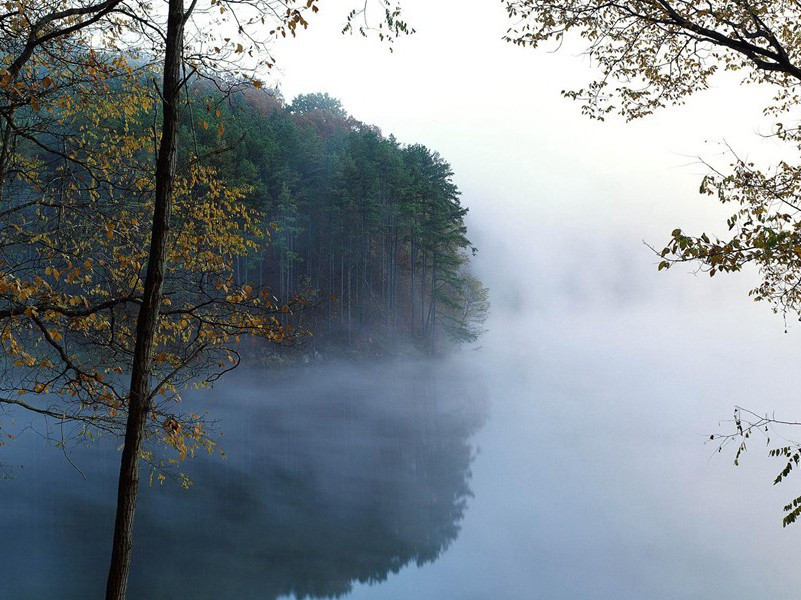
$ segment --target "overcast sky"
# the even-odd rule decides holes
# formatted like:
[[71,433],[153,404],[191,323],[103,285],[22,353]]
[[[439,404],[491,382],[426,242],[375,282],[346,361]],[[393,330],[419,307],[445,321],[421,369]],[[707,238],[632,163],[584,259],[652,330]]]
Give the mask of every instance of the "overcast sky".
[[[600,124],[581,115],[579,104],[562,98],[559,91],[586,85],[594,71],[588,59],[580,55],[580,44],[569,42],[558,52],[515,47],[501,40],[508,23],[501,3],[490,0],[404,0],[405,14],[418,33],[397,42],[392,54],[374,40],[339,34],[348,2],[328,0],[307,30],[276,48],[279,72],[272,74],[288,100],[300,93],[324,91],[340,99],[350,113],[407,143],[422,143],[441,153],[453,165],[464,202],[470,209],[471,235],[481,250],[476,269],[493,272],[504,298],[513,295],[495,269],[501,258],[518,285],[522,272],[537,273],[540,303],[563,294],[584,302],[588,287],[619,288],[603,292],[615,302],[624,277],[629,294],[654,293],[653,286],[673,286],[677,276],[652,277],[656,259],[641,242],[660,244],[674,227],[720,229],[726,216],[712,199],[699,197],[697,191],[704,169],[698,158],[725,163],[721,143],[725,141],[747,156],[754,154],[766,125],[760,121],[760,100],[766,98],[763,90],[741,87],[732,81],[718,81],[713,89],[690,99],[687,106],[667,109],[650,118],[627,125],[619,117]],[[676,295],[674,300],[687,293],[687,282],[655,293]],[[741,289],[745,283],[722,283]],[[710,292],[696,285],[702,296]]]

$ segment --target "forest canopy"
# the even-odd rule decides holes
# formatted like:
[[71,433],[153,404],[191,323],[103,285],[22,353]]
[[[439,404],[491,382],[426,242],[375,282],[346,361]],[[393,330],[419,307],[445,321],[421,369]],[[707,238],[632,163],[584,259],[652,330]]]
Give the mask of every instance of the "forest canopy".
[[461,205],[451,166],[437,153],[419,144],[406,145],[349,115],[339,100],[322,93],[300,95],[287,105],[276,91],[252,90],[222,97],[203,85],[194,88],[196,123],[188,115],[183,125],[198,154],[206,156],[222,178],[246,190],[241,203],[261,214],[268,237],[253,241],[256,250],[236,261],[237,278],[268,286],[282,303],[289,302],[301,291],[311,300],[305,309],[281,322],[302,327],[325,343],[354,345],[380,352],[389,350],[400,339],[433,353],[449,344],[476,341],[488,311],[487,291],[469,271],[469,257],[477,250],[469,243],[464,218],[468,210]]

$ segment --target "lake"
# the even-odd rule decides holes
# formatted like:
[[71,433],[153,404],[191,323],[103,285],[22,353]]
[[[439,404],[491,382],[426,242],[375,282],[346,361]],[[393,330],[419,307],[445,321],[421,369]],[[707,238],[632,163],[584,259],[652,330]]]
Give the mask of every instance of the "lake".
[[[545,308],[548,318],[525,318],[525,312],[497,311],[483,345],[435,362],[320,363],[275,371],[240,369],[211,390],[186,398],[215,416],[227,458],[201,456],[185,463],[194,484],[188,492],[173,481],[141,488],[129,598],[261,599],[339,597],[356,599],[705,598],[794,598],[801,579],[790,558],[798,545],[798,527],[781,529],[781,506],[796,493],[794,481],[771,488],[779,463],[767,458],[758,441],[738,469],[732,466],[732,452],[717,453],[707,435],[726,430],[733,405],[750,398],[752,408],[792,409],[801,381],[795,362],[795,341],[765,309],[735,302],[712,313],[706,307],[656,311],[652,302],[613,310],[571,306]],[[1,451],[8,478],[2,481],[0,597],[16,599],[102,597],[111,536],[118,455],[112,439],[68,451],[85,478],[40,437],[41,423]]]

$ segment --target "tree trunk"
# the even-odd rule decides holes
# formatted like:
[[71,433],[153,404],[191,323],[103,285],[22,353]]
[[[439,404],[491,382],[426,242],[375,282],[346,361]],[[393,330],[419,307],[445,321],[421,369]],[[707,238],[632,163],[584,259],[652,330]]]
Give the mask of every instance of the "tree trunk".
[[426,281],[427,267],[426,262],[427,258],[425,253],[421,253],[422,259],[420,279],[420,312],[421,340],[424,341],[427,333],[427,314],[425,309],[426,301]]
[[340,329],[343,328],[345,321],[345,292],[344,279],[345,275],[344,260],[344,244],[340,243],[340,295],[339,301],[340,311]]
[[4,187],[6,180],[7,166],[11,159],[13,138],[12,133],[13,127],[11,115],[6,115],[3,124],[0,128],[2,131],[2,142],[0,146],[0,203],[4,196]]
[[347,290],[348,306],[347,311],[348,333],[348,342],[349,346],[352,346],[352,294],[351,290],[352,270],[352,266],[350,263],[348,266],[347,279]]
[[139,480],[139,456],[151,402],[150,395],[150,366],[162,295],[166,250],[172,201],[178,128],[179,95],[181,84],[180,73],[185,18],[182,0],[169,0],[168,26],[164,60],[163,85],[163,115],[162,134],[156,165],[155,185],[156,189],[150,248],[141,307],[138,314],[130,390],[128,416],[118,486],[118,496],[111,562],[107,581],[106,600],[124,600],[126,596],[131,555],[133,527]]
[[431,295],[430,314],[430,352],[433,356],[436,352],[436,319],[437,301],[436,297],[437,275],[436,254],[432,259]]
[[410,245],[410,326],[410,333],[412,338],[414,338],[415,332],[415,296],[416,298],[415,289],[415,275],[416,271],[415,258],[416,246],[412,233]]

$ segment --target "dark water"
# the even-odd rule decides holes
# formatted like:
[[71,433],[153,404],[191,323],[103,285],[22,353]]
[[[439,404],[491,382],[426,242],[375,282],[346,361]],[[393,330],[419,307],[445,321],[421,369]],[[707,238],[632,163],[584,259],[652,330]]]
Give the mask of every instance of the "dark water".
[[[419,364],[365,366],[340,365],[288,370],[274,374],[242,369],[204,397],[188,398],[218,416],[227,458],[199,457],[184,465],[195,483],[187,492],[174,482],[145,486],[140,497],[129,598],[233,598],[326,597],[346,595],[355,583],[376,584],[407,565],[422,565],[435,561],[456,541],[471,498],[471,466],[476,451],[471,439],[488,415],[481,384],[464,369]],[[0,521],[0,538],[5,549],[0,564],[0,598],[101,598],[108,555],[118,455],[111,440],[98,442],[90,449],[70,448],[70,459],[87,475],[85,482],[59,451],[49,447],[31,430],[2,453],[4,464],[24,466],[12,469],[13,479],[0,481],[4,501]]]

